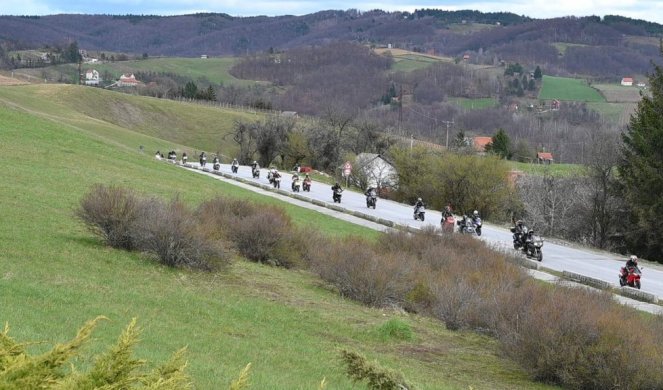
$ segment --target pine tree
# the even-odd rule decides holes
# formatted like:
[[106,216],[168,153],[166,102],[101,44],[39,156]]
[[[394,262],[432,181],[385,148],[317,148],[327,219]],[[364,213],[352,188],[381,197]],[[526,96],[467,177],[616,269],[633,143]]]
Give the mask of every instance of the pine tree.
[[508,136],[503,129],[500,128],[497,132],[492,138],[491,143],[487,144],[485,150],[497,155],[505,159],[510,159],[511,155],[511,149],[510,140]]
[[[643,96],[639,103],[636,111],[631,117],[627,130],[623,135],[622,160],[619,165],[619,171],[622,182],[625,198],[630,207],[635,225],[632,229],[628,229],[627,242],[633,252],[659,262],[663,262],[663,199],[661,195],[663,191],[663,67],[654,64],[654,71],[649,77],[650,90],[651,96]],[[663,54],[663,46],[660,53]]]
[[539,80],[543,79],[542,78],[542,72],[541,68],[537,65],[537,66],[534,72],[534,79]]

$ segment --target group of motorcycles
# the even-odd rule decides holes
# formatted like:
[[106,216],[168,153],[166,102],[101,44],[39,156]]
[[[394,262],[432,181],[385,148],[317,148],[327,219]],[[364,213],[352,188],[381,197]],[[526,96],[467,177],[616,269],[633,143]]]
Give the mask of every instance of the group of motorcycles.
[[[524,225],[519,228],[514,226],[511,230],[514,249],[523,253],[528,257],[541,262],[543,258],[542,249],[544,240],[531,229]],[[482,221],[480,217],[465,215],[457,219],[452,215],[448,215],[441,220],[442,231],[446,233],[453,233],[458,225],[458,233],[482,236]],[[641,289],[641,268],[631,265],[621,267],[618,277],[620,286],[628,286],[637,289]],[[310,192],[311,188],[311,179],[303,180],[294,176],[291,187],[293,192],[305,191]],[[426,207],[422,204],[415,207],[413,216],[415,221],[425,221]],[[377,202],[377,194],[374,190],[366,193],[366,207],[375,209]],[[281,176],[271,169],[267,176],[270,183],[276,188],[280,188]],[[334,203],[341,203],[343,189],[339,186],[333,186],[332,191],[332,199]],[[255,165],[252,169],[252,178],[259,178],[261,169]],[[239,163],[234,160],[230,168],[233,173],[238,173]],[[213,168],[216,172],[221,168],[218,159],[214,157]],[[201,154],[200,162],[203,167],[207,159],[205,154]]]

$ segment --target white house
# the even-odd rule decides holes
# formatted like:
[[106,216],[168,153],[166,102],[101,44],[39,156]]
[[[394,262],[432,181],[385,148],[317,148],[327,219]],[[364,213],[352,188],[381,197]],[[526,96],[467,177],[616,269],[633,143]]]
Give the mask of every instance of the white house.
[[134,74],[123,74],[119,79],[117,83],[116,83],[118,87],[132,87],[136,86],[140,84],[140,83],[141,82],[136,79]]
[[622,77],[621,84],[623,86],[632,86],[633,84],[633,78],[629,77],[624,77],[623,79]]
[[91,69],[86,72],[85,77],[85,85],[99,85],[100,79],[99,74],[97,70]]
[[365,187],[369,186],[380,189],[396,187],[398,181],[397,172],[393,165],[381,155],[372,153],[361,153],[356,157],[353,175],[360,186]]

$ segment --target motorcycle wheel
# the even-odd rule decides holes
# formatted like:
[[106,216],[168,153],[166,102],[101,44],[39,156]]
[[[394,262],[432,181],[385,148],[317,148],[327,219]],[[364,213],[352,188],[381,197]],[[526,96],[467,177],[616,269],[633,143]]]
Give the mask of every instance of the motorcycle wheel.
[[626,284],[626,280],[625,282],[624,278],[620,277],[619,279],[619,283],[621,287],[624,287]]
[[543,262],[542,261],[543,256],[541,251],[540,250],[537,254],[537,259],[539,262]]
[[519,250],[519,248],[520,248],[518,244],[514,243],[513,246],[515,250]]
[[641,287],[640,281],[636,281],[635,284],[635,288],[640,289]]
[[478,229],[476,230],[477,236],[481,236],[481,229]]
[[424,219],[424,214],[421,214],[420,217],[420,218],[423,223]]

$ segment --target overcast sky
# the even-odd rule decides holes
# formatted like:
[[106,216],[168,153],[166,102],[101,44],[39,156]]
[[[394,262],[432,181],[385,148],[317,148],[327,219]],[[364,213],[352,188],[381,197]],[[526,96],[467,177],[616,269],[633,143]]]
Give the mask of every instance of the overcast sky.
[[572,15],[577,16],[614,14],[663,23],[663,0],[494,0],[460,1],[438,0],[338,0],[334,1],[290,0],[283,1],[269,0],[242,1],[238,0],[56,0],[0,0],[0,15],[43,15],[65,13],[94,14],[140,14],[175,15],[199,12],[223,12],[234,16],[277,15],[301,15],[327,9],[342,10],[353,8],[361,10],[381,9],[387,11],[411,11],[422,8],[435,8],[449,10],[472,9],[486,12],[493,11],[506,11],[537,18],[547,18]]

